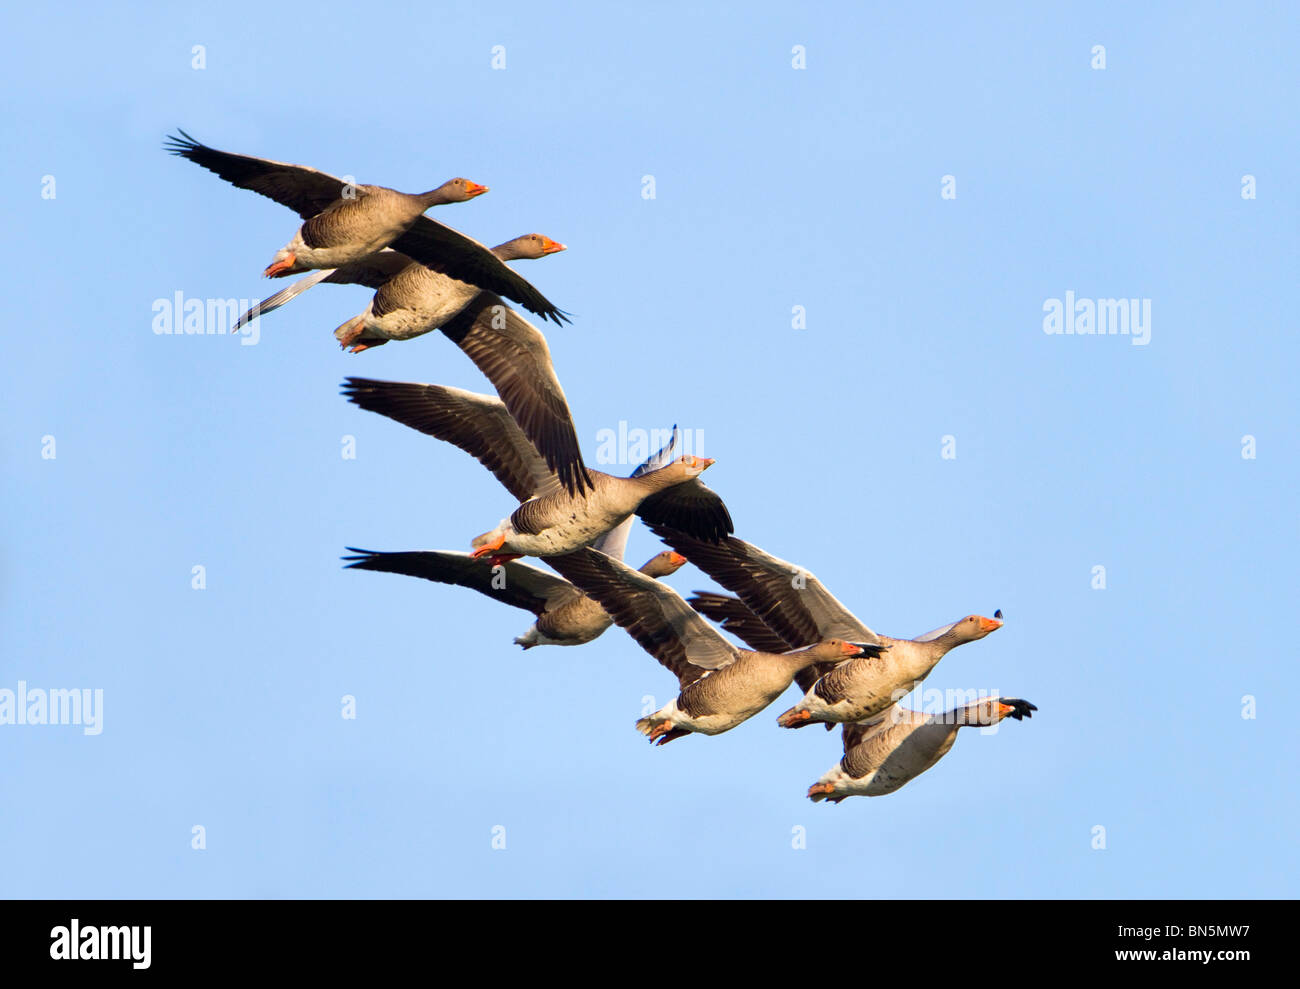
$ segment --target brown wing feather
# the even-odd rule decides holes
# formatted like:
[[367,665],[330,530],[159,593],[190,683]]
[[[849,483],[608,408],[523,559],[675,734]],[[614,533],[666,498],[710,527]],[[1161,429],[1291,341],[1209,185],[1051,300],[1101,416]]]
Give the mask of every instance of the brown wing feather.
[[753,650],[779,654],[787,651],[792,647],[757,617],[741,600],[733,596],[714,592],[696,591],[687,601],[697,611],[721,625],[724,630],[738,637]]
[[493,293],[482,292],[455,317],[439,329],[457,344],[490,380],[515,420],[558,476],[563,487],[576,496],[592,486],[581,454],[570,410],[554,369],[544,336]]
[[514,562],[503,564],[503,580],[496,579],[496,568],[465,553],[442,551],[377,552],[347,547],[352,556],[343,557],[349,568],[401,574],[439,583],[467,587],[501,602],[529,611],[538,616],[580,593],[568,581],[531,566]]
[[847,755],[859,742],[869,730],[862,726],[851,723],[846,723],[842,725],[842,737],[843,753]]
[[439,385],[382,381],[350,377],[344,381],[342,392],[350,401],[364,409],[386,416],[412,428],[459,447],[484,464],[519,501],[559,491],[559,482],[498,399]]
[[343,180],[311,168],[217,150],[205,145],[178,128],[179,136],[169,137],[164,149],[194,162],[239,188],[246,189],[267,197],[293,210],[306,220],[319,214],[340,198],[345,185]]
[[822,638],[815,619],[801,601],[792,583],[796,573],[780,574],[752,564],[741,540],[732,537],[713,543],[695,538],[673,527],[651,524],[652,531],[725,588],[737,594],[754,615],[787,643],[787,648],[801,648],[814,644]]
[[642,502],[636,514],[653,527],[659,525],[678,530],[691,537],[715,543],[734,532],[734,525],[724,502],[716,493],[695,478],[655,493]]
[[670,526],[651,524],[652,530],[674,549],[683,554],[718,583],[739,596],[754,614],[787,642],[790,648],[802,648],[825,638],[840,638],[868,644],[880,644],[878,636],[850,612],[810,573],[794,565],[778,559],[733,536],[712,543]]
[[546,562],[593,599],[650,654],[677,676],[682,689],[696,681],[708,671],[724,667],[735,661],[739,653],[671,588],[595,550],[586,548],[567,555],[547,558]]
[[[871,735],[882,733],[894,725],[900,723],[899,717],[905,718],[909,713],[895,705],[875,717],[863,722],[842,724],[842,732],[843,752],[847,755]],[[899,710],[903,712],[900,717]]]
[[392,246],[435,271],[513,300],[531,312],[557,323],[567,322],[567,316],[550,302],[532,285],[482,244],[429,217],[421,217],[409,230],[394,241]]

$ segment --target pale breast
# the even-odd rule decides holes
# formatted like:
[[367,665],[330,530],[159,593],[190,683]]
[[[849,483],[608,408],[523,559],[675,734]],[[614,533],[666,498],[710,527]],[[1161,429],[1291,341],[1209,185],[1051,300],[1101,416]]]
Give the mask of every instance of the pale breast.
[[863,744],[846,753],[841,765],[851,774],[859,778],[858,791],[870,795],[881,795],[893,792],[930,768],[951,748],[956,736],[956,726],[944,724],[900,725],[864,740]]
[[428,333],[447,322],[462,310],[477,293],[477,288],[441,274],[419,264],[410,264],[377,290],[371,305],[371,315],[367,322],[367,328],[386,338],[401,340]]
[[566,553],[590,544],[622,522],[629,513],[610,506],[609,502],[598,497],[573,496],[561,492],[525,502],[509,517],[514,533],[508,542],[513,549],[532,555],[554,555]]

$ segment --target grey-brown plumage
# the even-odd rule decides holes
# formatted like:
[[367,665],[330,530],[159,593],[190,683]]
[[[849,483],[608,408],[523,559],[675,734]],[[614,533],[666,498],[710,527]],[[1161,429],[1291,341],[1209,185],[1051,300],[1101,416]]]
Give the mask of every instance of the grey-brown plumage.
[[[509,354],[501,358],[500,339],[492,339],[495,330],[475,324],[458,340],[497,388],[501,397],[480,405],[467,391],[454,398],[432,385],[376,381],[362,378],[348,378],[343,392],[356,404],[460,447],[485,464],[519,500],[550,491],[553,472],[555,487],[578,493],[591,489],[591,475],[583,461],[568,404],[545,351],[511,348]],[[495,412],[497,404],[507,413],[503,418]]]
[[545,456],[549,465],[558,472],[567,491],[582,491],[586,477],[567,400],[553,368],[549,347],[542,333],[494,294],[482,291],[459,314],[438,329],[458,346],[491,382],[521,429]]
[[[737,637],[753,650],[778,653],[790,650],[789,645],[743,603],[739,598],[714,592],[696,591],[687,599],[692,608],[719,624],[724,630]],[[808,671],[801,671],[801,676]]]
[[982,639],[1003,624],[1000,618],[991,619],[978,615],[971,615],[914,640],[879,636],[888,651],[877,657],[861,657],[827,671],[806,691],[803,699],[778,717],[778,723],[787,728],[796,728],[823,722],[829,730],[835,724],[858,721],[875,716],[920,684],[947,653],[957,646]]
[[501,400],[444,386],[388,382],[348,378],[343,393],[356,404],[458,446],[483,463],[522,504],[495,529],[473,540],[479,554],[553,556],[589,545],[636,513],[645,520],[672,517],[707,541],[731,531],[731,519],[721,499],[697,479],[712,461],[687,456],[641,475],[623,478],[584,468],[585,485],[566,488],[526,436]]
[[465,200],[455,195],[455,188],[412,195],[377,186],[355,186],[353,196],[339,198],[321,212],[307,219],[300,228],[301,242],[309,248],[320,249],[341,247],[354,243],[381,222],[403,227],[410,226],[427,208]]
[[559,555],[590,544],[633,514],[649,521],[670,518],[706,541],[719,538],[733,529],[729,514],[720,497],[701,483],[697,476],[713,462],[688,455],[640,477],[622,478],[589,469],[591,490],[576,495],[563,490],[527,500],[496,528],[475,539],[475,544],[495,553],[548,556]]
[[[336,269],[323,270],[321,281],[332,284],[357,284],[372,288],[377,290],[407,266],[416,263],[406,255],[389,247]],[[270,298],[259,305],[263,313],[269,310]]]
[[843,729],[843,759],[810,787],[807,796],[814,801],[827,800],[837,803],[852,795],[878,796],[893,792],[936,764],[953,746],[960,728],[966,726],[990,727],[1008,717],[1017,720],[1031,717],[1037,707],[1027,701],[1013,698],[988,698],[939,714],[927,714],[893,705],[869,724],[844,724]]
[[422,214],[432,206],[464,201],[488,190],[459,177],[425,193],[408,194],[380,186],[351,183],[312,168],[226,152],[206,146],[182,130],[166,142],[165,149],[194,162],[236,186],[267,197],[295,211],[306,221],[266,273],[284,275],[315,268],[333,268],[390,247],[441,273],[511,299],[545,319],[562,322],[568,318],[527,281],[480,243]]
[[[513,496],[521,501],[562,490],[561,478],[526,435],[503,402],[493,397],[441,385],[384,381],[348,376],[342,387],[342,394],[352,403],[460,448],[482,463]],[[589,483],[584,475],[574,479],[585,488]]]
[[[498,600],[530,611],[537,616],[535,623],[514,642],[526,649],[539,645],[578,645],[595,639],[613,623],[602,607],[563,578],[528,565],[511,561],[496,567],[469,554],[443,551],[385,553],[351,550],[358,555],[345,558],[353,568],[393,572],[471,588]],[[607,533],[592,545],[595,550],[622,561],[633,520],[629,520]],[[676,572],[687,560],[673,550],[664,550],[650,559],[639,571],[656,580]],[[675,425],[667,443],[632,471],[632,477],[642,476],[670,461],[680,438]],[[520,486],[533,482],[520,480]]]
[[[457,280],[417,262],[412,262],[401,269],[379,287],[363,312],[346,322],[335,331],[336,339],[355,353],[381,345],[391,340],[408,340],[428,333],[448,323],[475,298],[479,291],[476,286]],[[525,234],[492,248],[493,253],[504,261],[538,259],[566,250],[565,245],[539,234]],[[493,320],[493,329],[505,329],[503,320]]]
[[[772,556],[753,545],[733,536],[708,544],[700,544],[689,534],[669,525],[651,523],[649,527],[669,545],[686,555],[695,565],[723,587],[737,595],[749,613],[755,616],[791,648],[801,648],[828,636],[879,645],[883,640],[843,605],[812,573],[797,565]],[[836,664],[827,664],[802,671],[797,681],[802,690],[808,690],[819,677],[833,669]],[[713,616],[707,608],[718,608],[714,599],[701,599],[702,611]]]
[[[343,557],[349,568],[402,574],[440,583],[467,587],[503,603],[529,611],[537,617],[535,623],[514,642],[526,649],[539,645],[574,646],[592,641],[612,625],[612,620],[600,605],[563,578],[529,565],[513,561],[494,567],[465,553],[441,551],[376,552],[348,547],[351,556]],[[655,579],[670,575],[686,563],[685,558],[670,549],[657,554],[639,569],[642,574]]]
[[[824,665],[800,674],[799,685],[806,692],[803,700],[777,718],[782,727],[796,728],[815,723],[833,724],[866,719],[878,714],[925,679],[943,656],[957,645],[979,640],[1003,624],[999,613],[993,620],[974,614],[915,639],[900,639],[876,634],[839,602],[809,571],[772,556],[734,536],[709,545],[668,527],[652,525],[651,529],[726,589],[733,591],[753,614],[793,648],[832,634],[846,635],[884,646],[886,651],[835,665]],[[722,612],[715,602],[702,602],[700,610]]]
[[597,602],[648,652],[677,677],[681,693],[666,706],[637,722],[638,730],[660,744],[689,733],[717,734],[728,730],[763,709],[790,685],[796,672],[816,662],[842,660],[874,648],[832,638],[803,649],[775,654],[739,649],[726,640],[673,590],[592,549],[584,549],[547,561]]
[[241,315],[232,329],[233,333],[255,319],[274,311],[316,284],[360,284],[377,290],[404,268],[413,263],[409,257],[390,248],[385,249],[334,269],[319,269],[259,302]]

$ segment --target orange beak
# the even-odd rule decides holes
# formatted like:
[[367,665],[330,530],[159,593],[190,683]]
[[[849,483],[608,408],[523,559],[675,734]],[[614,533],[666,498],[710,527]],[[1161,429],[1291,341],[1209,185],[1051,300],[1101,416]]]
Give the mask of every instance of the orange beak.
[[998,713],[1000,717],[1005,717],[1015,710],[1013,706],[998,702]]
[[716,460],[712,458],[700,458],[694,458],[696,466],[700,467],[701,470],[706,469],[714,464]]
[[467,180],[466,185],[466,194],[471,198],[481,195],[489,191],[489,187]]
[[1001,627],[1005,623],[1000,619],[989,618],[981,616],[979,619],[980,632],[988,633]]
[[544,255],[560,252],[566,250],[566,245],[553,240],[547,237],[543,236],[543,247],[542,251]]
[[679,567],[688,562],[686,557],[674,551],[675,552],[670,552],[669,557],[671,563],[675,566]]
[[860,655],[862,651],[861,647],[852,643],[844,642],[842,645],[842,651],[845,655],[850,657]]

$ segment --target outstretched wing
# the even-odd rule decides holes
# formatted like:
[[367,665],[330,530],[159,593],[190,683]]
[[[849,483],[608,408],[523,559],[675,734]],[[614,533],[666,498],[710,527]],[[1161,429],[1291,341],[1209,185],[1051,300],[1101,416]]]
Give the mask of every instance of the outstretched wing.
[[552,304],[534,286],[482,244],[427,216],[421,216],[408,231],[393,241],[393,247],[435,271],[510,299],[544,319],[549,319],[558,324],[568,322],[567,314]]
[[560,490],[559,480],[521,430],[502,402],[497,398],[440,385],[383,381],[351,377],[344,381],[342,393],[353,403],[459,447],[481,462],[520,502]]
[[683,688],[709,671],[721,668],[735,661],[739,654],[707,621],[693,610],[672,588],[590,548],[585,548],[566,555],[546,558],[546,562],[601,605],[619,626],[627,630],[642,647],[677,676]]
[[674,549],[683,554],[719,584],[736,594],[757,617],[785,640],[790,648],[803,648],[826,638],[840,638],[857,643],[880,644],[880,638],[830,593],[814,575],[798,566],[770,555],[733,535],[713,544],[669,526],[653,524],[651,529]]
[[677,530],[690,537],[715,544],[734,531],[734,525],[725,504],[720,497],[697,478],[655,492],[642,502],[636,514],[654,529],[659,526]]
[[[567,315],[481,243],[424,215],[391,245],[417,261],[448,276],[514,300],[529,310],[557,323],[567,322]],[[169,136],[164,149],[199,164],[237,187],[256,192],[296,211],[303,219],[311,219],[340,199],[347,182],[312,168],[216,150],[205,145],[178,128],[179,136]]]
[[579,591],[568,581],[529,565],[511,561],[503,565],[502,579],[498,579],[497,568],[466,553],[443,551],[378,552],[346,547],[352,555],[343,557],[349,568],[401,574],[441,583],[467,587],[503,603],[529,611],[538,616],[579,595]]
[[581,455],[569,406],[554,370],[548,346],[542,333],[511,309],[494,293],[481,292],[455,317],[439,329],[457,344],[492,382],[508,410],[570,494],[579,495],[592,486]]
[[346,184],[343,180],[312,168],[216,150],[203,144],[178,128],[179,136],[170,136],[164,146],[166,150],[192,161],[239,188],[246,189],[267,197],[293,210],[305,219],[317,215],[341,197]]
[[298,295],[320,282],[336,284],[360,284],[377,289],[410,263],[410,259],[399,252],[386,248],[377,253],[334,269],[319,269],[314,271],[263,300],[240,316],[232,331],[236,331],[253,319],[278,309]]
[[720,625],[726,631],[738,637],[753,650],[780,654],[792,648],[776,633],[756,616],[739,598],[714,592],[696,591],[687,601],[694,609]]

